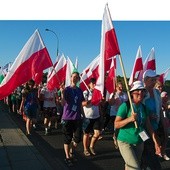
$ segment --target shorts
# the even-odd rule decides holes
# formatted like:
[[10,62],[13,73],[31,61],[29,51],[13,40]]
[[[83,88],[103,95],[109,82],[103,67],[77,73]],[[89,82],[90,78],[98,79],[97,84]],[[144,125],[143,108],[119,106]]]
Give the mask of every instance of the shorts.
[[89,133],[94,131],[92,130],[101,130],[101,123],[100,116],[99,118],[93,119],[89,119],[89,123],[85,129],[83,129],[84,131],[84,133]]
[[44,117],[47,118],[55,117],[56,115],[56,107],[45,107],[43,108],[44,112]]
[[64,137],[64,144],[70,144],[72,140],[76,143],[79,143],[81,141],[82,127],[82,121],[80,120],[62,120],[62,130]]

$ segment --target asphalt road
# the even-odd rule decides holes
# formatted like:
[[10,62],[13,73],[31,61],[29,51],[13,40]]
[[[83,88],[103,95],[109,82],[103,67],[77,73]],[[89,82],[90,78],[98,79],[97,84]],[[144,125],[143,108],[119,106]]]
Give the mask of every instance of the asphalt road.
[[[118,150],[117,151],[114,147],[111,133],[107,132],[102,135],[103,137],[101,140],[97,141],[95,149],[98,155],[94,156],[86,157],[83,155],[83,151],[82,142],[78,145],[76,152],[76,156],[77,160],[74,164],[74,166],[70,168],[71,169],[78,170],[92,169],[103,170],[124,170],[124,162]],[[65,165],[64,160],[63,139],[62,136],[61,128],[57,129],[57,130],[53,128],[53,129],[50,135],[46,136],[44,134],[44,129],[42,124],[40,123],[30,137],[28,137],[30,140],[39,151],[45,158],[49,163],[54,170],[67,169],[70,169],[69,168]],[[22,118],[22,117],[17,115],[13,113],[8,113],[17,124],[24,132],[25,134],[25,123]],[[161,160],[161,162],[163,170],[170,170],[170,161],[165,161]],[[170,141],[169,139],[167,150],[168,155],[170,155]]]

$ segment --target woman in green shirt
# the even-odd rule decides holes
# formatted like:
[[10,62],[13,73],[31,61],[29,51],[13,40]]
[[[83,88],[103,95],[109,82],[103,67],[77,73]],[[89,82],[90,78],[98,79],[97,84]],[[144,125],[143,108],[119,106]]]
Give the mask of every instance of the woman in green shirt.
[[[143,97],[144,99],[145,89],[142,82],[141,81],[137,81],[135,82],[134,82],[130,91],[134,112],[133,114],[130,108],[130,104],[128,102],[124,103],[119,107],[118,112],[116,116],[115,123],[115,128],[119,130],[117,138],[119,149],[122,156],[125,162],[125,169],[128,170],[140,170],[140,161],[142,156],[143,148],[144,147],[143,142],[149,138],[149,137],[145,131],[149,132],[152,137],[155,144],[155,148],[157,152],[160,152],[160,147],[158,139],[152,129],[149,119],[148,115],[147,110],[143,104],[142,103]],[[137,129],[135,126],[134,122],[138,123],[137,124]]]

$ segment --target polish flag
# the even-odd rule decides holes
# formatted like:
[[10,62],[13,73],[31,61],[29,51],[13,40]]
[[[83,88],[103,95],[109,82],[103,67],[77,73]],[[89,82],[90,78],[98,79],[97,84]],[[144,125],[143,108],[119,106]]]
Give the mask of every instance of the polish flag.
[[114,62],[115,64],[116,62],[116,57],[115,57],[113,58],[112,59],[111,66],[107,77],[105,83],[105,87],[106,89],[109,93],[110,94],[114,92],[115,91],[116,77],[116,70]]
[[98,70],[100,57],[99,55],[83,70],[83,72],[80,76],[80,87],[83,91],[87,90],[87,87],[90,81],[90,78],[96,78],[96,80],[97,80],[99,76],[98,72],[99,72]]
[[140,71],[143,71],[143,67],[142,56],[141,46],[140,45],[137,51],[136,57],[133,68],[129,81],[129,85],[131,86],[135,79],[139,79],[138,78]]
[[143,71],[140,71],[139,77],[138,80],[142,80],[143,76],[143,73],[147,70],[152,69],[150,70],[156,71],[156,65],[155,56],[155,52],[154,47],[153,47],[145,60],[143,66]]
[[60,58],[60,56],[58,55],[55,62],[51,68],[50,67],[48,73],[47,78],[48,76],[49,78],[52,73],[58,62]]
[[164,73],[160,74],[159,78],[157,79],[163,84],[164,84],[167,78],[168,74],[170,70],[170,68],[168,68]]
[[33,80],[34,80],[36,85],[38,85],[42,82],[43,78],[43,72],[39,72],[41,73],[36,73],[33,78]]
[[155,56],[155,52],[154,47],[153,47],[150,52],[144,63],[144,71],[151,69],[151,70],[156,71],[156,67]]
[[67,60],[66,73],[65,86],[65,87],[70,86],[71,82],[71,75],[74,70],[77,70],[72,62],[68,56]]
[[62,55],[56,65],[52,72],[47,79],[47,88],[50,90],[54,90],[55,88],[59,88],[61,84],[65,81],[66,77],[66,65],[67,65],[65,56],[63,55]]
[[52,62],[48,52],[45,46],[38,30],[35,30],[35,31],[23,48],[15,60],[8,73],[0,85],[0,99],[2,99],[10,94],[19,86],[25,83],[31,79],[38,73],[42,72],[49,67],[52,66]]
[[108,4],[106,4],[104,11],[102,23],[101,40],[100,52],[99,71],[99,77],[97,80],[95,88],[93,92],[92,99],[92,104],[97,105],[99,104],[103,97],[104,87],[104,79],[107,68],[106,67],[106,61],[110,59],[118,54],[120,54],[120,52],[118,44],[116,35],[112,22],[111,16],[109,11]]

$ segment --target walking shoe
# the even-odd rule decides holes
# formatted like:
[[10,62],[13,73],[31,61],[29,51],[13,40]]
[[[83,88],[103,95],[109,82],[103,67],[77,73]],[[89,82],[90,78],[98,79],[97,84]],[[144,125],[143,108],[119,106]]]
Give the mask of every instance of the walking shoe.
[[48,129],[45,129],[45,135],[48,135]]
[[169,159],[170,161],[170,158],[165,154],[161,157],[163,157],[163,159],[168,161]]
[[67,158],[66,157],[65,162],[68,167],[72,167],[73,165],[72,161],[70,161],[72,160]]
[[91,147],[89,148],[92,155],[96,155],[95,150],[94,152],[94,148]]
[[33,124],[33,129],[36,130],[36,128],[37,128],[35,124]]

